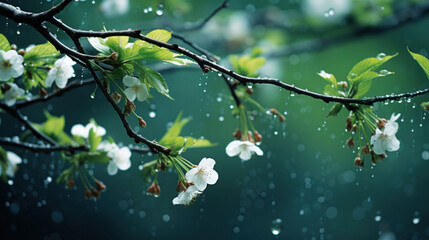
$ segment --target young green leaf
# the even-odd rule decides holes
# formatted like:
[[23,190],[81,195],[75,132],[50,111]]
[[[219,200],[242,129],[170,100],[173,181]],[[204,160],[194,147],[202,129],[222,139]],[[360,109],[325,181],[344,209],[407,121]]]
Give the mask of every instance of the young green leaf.
[[340,103],[336,103],[331,109],[326,117],[327,119],[330,116],[337,116],[338,114],[341,110],[343,106],[344,105]]
[[393,58],[393,57],[397,56],[398,53],[397,53],[393,55],[388,55],[381,58],[381,57],[374,58],[374,57],[365,59],[356,64],[349,73],[347,77],[348,80],[353,83],[354,82],[360,81],[362,80],[361,75],[369,71],[373,71],[375,70],[383,64]]
[[10,44],[8,40],[4,35],[0,33],[0,50],[7,51],[11,50],[10,49]]
[[411,52],[407,47],[409,53],[410,53],[415,60],[416,60],[423,70],[428,78],[429,78],[429,60],[425,57],[419,54]]
[[362,96],[368,92],[372,84],[372,80],[370,80],[362,82],[358,85],[357,90],[357,91],[354,97],[357,98],[361,97]]
[[44,62],[50,62],[56,59],[60,54],[60,52],[49,42],[46,43],[37,45],[27,52],[25,53],[24,57],[24,61],[28,63],[29,62],[41,61]]
[[[171,35],[172,33],[168,31],[162,29],[158,29],[150,32],[145,36],[161,42],[166,42],[170,40],[171,39]],[[153,45],[147,42],[144,42],[143,46],[146,47],[150,47],[148,46]]]
[[79,155],[79,159],[86,163],[90,162],[95,163],[105,163],[103,164],[109,163],[110,160],[108,156],[107,157],[107,152],[83,152]]
[[317,74],[330,83],[335,87],[333,88],[337,88],[337,81],[334,75],[326,72],[323,70],[318,73]]
[[90,151],[92,152],[96,151],[97,146],[99,145],[102,139],[102,137],[97,135],[94,131],[93,128],[91,128],[88,135],[88,140],[90,147]]
[[106,55],[108,55],[110,54],[110,50],[108,46],[105,45],[105,40],[101,38],[95,37],[89,37],[88,40],[92,47],[97,50],[97,51]]
[[182,114],[182,112],[180,112],[172,126],[170,127],[166,133],[159,142],[162,145],[164,145],[168,147],[174,144],[175,139],[177,138],[182,130],[182,129],[192,118],[190,117],[182,119],[181,120]]
[[148,68],[145,68],[141,70],[140,75],[140,79],[142,79],[152,87],[154,88],[160,93],[169,98],[173,100],[169,94],[169,90],[164,78],[157,72],[153,70]]
[[425,111],[429,111],[429,102],[422,102],[421,105]]
[[323,94],[324,93],[325,95],[332,96],[340,96],[340,94],[338,90],[334,85],[329,84],[325,86]]

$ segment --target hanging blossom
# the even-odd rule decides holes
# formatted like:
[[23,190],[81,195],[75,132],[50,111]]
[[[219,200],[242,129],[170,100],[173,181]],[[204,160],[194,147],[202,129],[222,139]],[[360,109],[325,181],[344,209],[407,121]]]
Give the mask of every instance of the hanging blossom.
[[[16,154],[12,152],[8,151],[7,152],[7,167],[5,171],[6,175],[11,178],[13,178],[18,168],[18,166],[17,165],[22,163],[22,159]],[[2,173],[2,166],[0,163],[0,176]]]
[[239,155],[240,159],[244,161],[246,161],[250,159],[253,153],[255,153],[259,156],[263,156],[263,151],[253,143],[249,141],[245,141],[235,140],[228,144],[226,148],[226,152],[229,157],[233,157],[234,156]]
[[19,55],[18,54],[15,50],[10,50],[6,52],[2,50],[0,50],[0,81],[8,81],[11,77],[16,78],[22,75],[24,71],[24,68],[23,63],[24,59],[23,56]]
[[148,90],[145,84],[141,82],[138,78],[126,75],[123,79],[123,81],[124,85],[128,87],[124,91],[126,96],[129,101],[134,101],[137,96],[138,101],[142,102],[142,101],[146,100],[149,94]]
[[114,143],[106,142],[108,141],[102,141],[97,148],[97,149],[102,150],[107,152],[107,156],[112,160],[108,163],[107,171],[109,175],[113,175],[117,174],[118,170],[119,169],[124,171],[125,170],[129,169],[131,165],[130,156],[131,158],[131,152],[129,148],[128,147],[124,147],[120,148]]
[[216,163],[214,159],[208,158],[203,158],[200,162],[198,166],[196,166],[188,171],[185,176],[187,181],[194,184],[199,191],[204,191],[208,184],[212,185],[216,183],[218,179],[218,173],[213,169],[215,164]]
[[94,124],[95,123],[89,123],[85,126],[84,126],[81,124],[77,124],[72,127],[71,131],[72,135],[80,136],[84,138],[88,138],[89,133],[92,128],[93,130],[97,136],[103,136],[107,133],[106,132],[105,128],[102,127]]
[[202,193],[202,192],[199,191],[195,185],[190,185],[186,190],[179,193],[178,196],[173,199],[172,202],[175,205],[189,205],[198,195]]
[[398,124],[396,121],[400,116],[402,114],[392,114],[391,118],[385,123],[383,128],[381,130],[377,128],[375,133],[376,134],[371,137],[371,143],[373,146],[374,153],[379,154],[377,155],[385,154],[385,150],[392,152],[392,151],[396,151],[400,148],[400,143],[398,139],[396,138],[395,134],[397,133],[398,129]]
[[23,96],[24,96],[25,92],[25,90],[18,87],[16,84],[12,83],[6,83],[8,84],[10,88],[5,92],[4,96],[4,100],[6,104],[6,105],[11,106],[15,104],[16,102],[16,98]]
[[51,87],[54,81],[59,88],[63,88],[66,86],[69,79],[75,76],[74,70],[72,66],[76,64],[70,57],[66,56],[64,56],[64,57],[57,60],[56,61],[53,68],[50,69],[47,75],[45,82],[48,87]]
[[107,17],[113,17],[122,15],[126,14],[129,10],[129,0],[105,0],[101,3],[100,8],[101,12]]

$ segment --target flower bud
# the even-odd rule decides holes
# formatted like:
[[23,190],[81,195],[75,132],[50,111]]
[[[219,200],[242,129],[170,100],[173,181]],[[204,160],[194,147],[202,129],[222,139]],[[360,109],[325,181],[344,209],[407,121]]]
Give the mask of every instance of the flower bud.
[[279,114],[278,115],[279,119],[281,122],[285,122],[285,117],[283,115]]
[[120,55],[116,52],[113,52],[109,57],[114,60],[117,60],[119,56]]
[[354,161],[354,165],[361,167],[365,166],[364,165],[364,161],[360,158],[360,154],[359,156],[358,154]]
[[211,69],[207,66],[204,66],[202,69],[202,70],[204,73],[208,73],[210,70]]
[[100,198],[100,192],[96,189],[93,188],[91,191],[92,197],[96,198]]
[[262,137],[261,134],[260,134],[256,131],[252,134],[254,134],[254,138],[255,142],[261,142],[262,141]]
[[18,54],[22,56],[26,55],[25,54],[25,50],[24,49],[20,49],[19,51],[18,49]]
[[17,45],[15,44],[11,44],[10,47],[10,49],[15,50],[17,49]]
[[353,148],[355,144],[353,138],[351,137],[347,140],[346,144],[349,148]]
[[250,95],[252,95],[254,91],[252,91],[254,90],[250,88],[246,88],[246,92]]
[[146,126],[146,122],[140,117],[138,117],[139,126],[142,128],[145,128]]
[[347,131],[350,132],[352,128],[352,124],[351,119],[349,116],[346,121],[347,121],[346,128]]
[[114,100],[117,105],[121,100],[122,96],[117,92],[115,92],[111,94],[112,99]]
[[381,120],[377,120],[377,122],[376,122],[379,129],[383,129],[385,125],[387,122],[387,120],[385,119],[379,119]]
[[232,135],[235,139],[241,139],[242,135],[241,131],[237,129],[236,129]]
[[9,84],[5,83],[1,85],[1,90],[3,94],[7,92],[7,91],[11,89],[11,86]]
[[71,179],[69,179],[66,183],[66,188],[70,189],[74,187],[75,186],[75,182],[73,178]]
[[343,81],[339,81],[341,82],[338,82],[338,86],[339,86],[344,89],[346,89],[348,86],[347,82]]
[[356,132],[357,126],[358,125],[354,124],[353,125],[351,129],[352,132]]
[[84,192],[85,198],[89,198],[87,199],[92,198],[92,194],[90,190],[87,188],[85,188]]
[[48,93],[44,88],[40,87],[39,90],[39,94],[41,98],[45,98],[48,94]]
[[159,196],[161,191],[159,185],[154,182],[153,182],[147,190],[147,192],[155,196]]
[[106,186],[101,182],[100,181],[96,181],[95,183],[98,191],[105,191],[106,190]]
[[369,154],[370,153],[370,149],[368,144],[366,144],[362,149],[361,153],[365,155]]
[[184,185],[181,181],[178,181],[177,188],[177,192],[182,192],[186,191],[186,187]]
[[278,115],[278,111],[274,108],[271,108],[269,111],[274,115]]
[[136,108],[135,104],[127,99],[124,111],[124,115],[127,116],[133,112]]

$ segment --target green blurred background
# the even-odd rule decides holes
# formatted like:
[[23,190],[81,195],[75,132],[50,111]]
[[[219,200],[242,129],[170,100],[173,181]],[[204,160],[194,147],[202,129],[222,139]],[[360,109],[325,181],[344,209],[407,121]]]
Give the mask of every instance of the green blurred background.
[[[94,166],[94,172],[109,188],[96,202],[84,199],[82,186],[70,191],[48,179],[57,177],[63,166],[58,155],[35,154],[12,149],[27,160],[21,167],[12,186],[0,184],[0,239],[186,239],[429,239],[428,177],[429,163],[428,118],[418,104],[429,99],[426,95],[410,102],[376,104],[374,110],[380,117],[390,118],[391,113],[400,113],[398,138],[402,144],[398,152],[388,153],[388,158],[374,166],[367,164],[362,170],[352,165],[355,154],[344,146],[348,135],[344,130],[347,113],[343,110],[338,117],[325,119],[331,105],[308,97],[295,95],[271,86],[256,86],[254,97],[268,109],[274,107],[287,116],[284,124],[268,115],[261,115],[254,121],[264,138],[261,147],[265,155],[243,163],[237,158],[228,158],[224,150],[238,124],[231,114],[230,105],[234,104],[222,79],[215,73],[204,74],[197,68],[164,73],[174,102],[156,93],[149,103],[139,103],[136,111],[146,119],[148,127],[138,131],[149,139],[159,139],[181,110],[194,119],[184,130],[185,135],[202,136],[219,144],[215,147],[187,151],[184,156],[196,164],[202,157],[213,157],[217,163],[215,167],[220,176],[217,184],[210,186],[194,204],[188,207],[173,206],[171,201],[176,195],[176,176],[173,172],[159,175],[162,193],[158,199],[145,194],[146,184],[142,181],[138,167],[156,156],[133,154],[131,169],[109,177],[104,166]],[[356,28],[380,24],[401,9],[423,5],[429,1],[321,1],[233,1],[201,30],[186,32],[179,29],[205,17],[222,2],[218,1],[154,1],[130,0],[130,10],[124,15],[109,17],[100,10],[101,0],[74,1],[58,16],[66,23],[77,28],[99,30],[104,26],[108,29],[141,28],[147,30],[163,27],[177,32],[222,58],[221,63],[228,65],[228,54],[241,54],[256,46],[263,47],[268,54],[296,42],[340,35]],[[316,73],[323,70],[334,74],[339,81],[343,80],[353,65],[364,58],[382,53],[399,55],[383,67],[397,74],[375,80],[367,96],[372,96],[411,91],[428,87],[429,81],[420,68],[407,52],[407,48],[427,56],[429,17],[423,17],[390,31],[357,37],[320,50],[270,58],[261,72],[262,76],[276,77],[288,83],[322,93],[325,82]],[[33,122],[44,122],[43,109],[66,117],[66,130],[78,123],[86,123],[93,117],[117,142],[131,143],[113,110],[98,90],[95,99],[89,98],[95,86],[85,86],[56,99],[23,109]],[[20,48],[46,41],[29,27],[0,18],[0,32]],[[60,1],[27,1],[10,1],[27,11],[39,11],[47,9]],[[1,136],[14,136],[22,126],[2,113],[0,124]],[[273,235],[273,221],[281,219],[280,235]],[[87,73],[76,66],[76,78],[87,78]],[[332,8],[335,12],[327,17],[323,15]],[[61,32],[58,37],[71,44]],[[144,13],[150,6],[154,10]],[[155,10],[163,10],[159,16]],[[365,2],[372,4],[360,7]]]

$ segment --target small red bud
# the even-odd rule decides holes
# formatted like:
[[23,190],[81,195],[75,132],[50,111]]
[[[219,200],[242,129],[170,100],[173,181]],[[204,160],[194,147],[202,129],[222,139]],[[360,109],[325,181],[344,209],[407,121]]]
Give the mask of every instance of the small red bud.
[[202,69],[202,70],[204,73],[208,73],[210,70],[211,69],[207,66],[204,66]]
[[158,165],[158,169],[164,172],[166,171],[167,167],[165,163],[163,162],[162,162]]
[[351,137],[347,140],[346,144],[349,148],[353,148],[355,144],[353,138]]
[[352,124],[351,119],[349,116],[347,119],[346,130],[350,132],[352,129]]
[[90,190],[87,188],[85,188],[84,192],[85,198],[89,198],[87,199],[92,198],[92,194]]
[[100,198],[100,192],[96,189],[93,188],[91,191],[92,197],[96,198]]
[[357,126],[358,125],[354,124],[353,125],[351,129],[352,132],[356,132]]
[[254,90],[250,88],[246,88],[246,92],[250,95],[252,95],[254,91]]
[[26,55],[25,54],[25,50],[24,49],[20,49],[19,51],[18,49],[18,54],[22,56]]
[[261,134],[260,134],[256,131],[252,134],[254,134],[254,138],[255,142],[261,142],[262,141],[262,137]]
[[135,104],[127,99],[125,106],[124,113],[125,116],[127,116],[133,112],[133,110],[134,112],[136,108]]
[[98,191],[105,191],[106,189],[106,185],[105,185],[101,182],[100,181],[96,181],[95,183]]
[[232,135],[233,137],[237,139],[241,139],[242,135],[241,131],[237,129],[236,129]]
[[271,108],[269,111],[274,115],[278,115],[278,111],[274,108]]
[[161,191],[160,187],[159,186],[159,185],[154,182],[153,182],[147,190],[147,192],[155,196],[159,196]]
[[117,105],[121,100],[122,96],[117,92],[115,92],[111,94],[112,99],[114,100]]
[[346,89],[348,86],[347,82],[343,81],[339,81],[341,82],[338,82],[338,84],[341,88]]
[[377,125],[379,129],[383,129],[385,125],[387,122],[387,120],[385,119],[379,119],[381,120],[377,120]]
[[177,192],[182,192],[186,191],[186,187],[184,185],[181,181],[178,181],[177,188]]
[[140,117],[138,117],[139,126],[142,128],[145,128],[146,126],[146,122]]
[[41,98],[45,98],[48,94],[48,93],[44,88],[40,87],[39,90],[39,94]]
[[66,183],[66,188],[70,189],[74,187],[75,186],[75,182],[74,179],[69,179]]
[[116,52],[113,52],[109,57],[114,60],[117,60],[119,56],[120,55]]
[[365,166],[364,165],[364,161],[360,158],[360,154],[359,156],[358,154],[354,161],[354,165],[361,167]]
[[370,153],[370,149],[368,144],[367,144],[362,148],[362,152],[361,150],[362,154],[366,155]]

